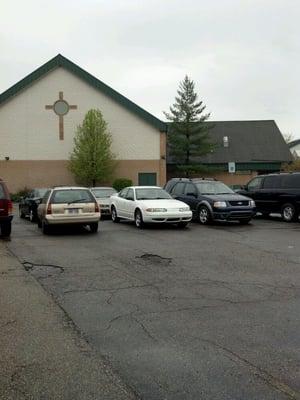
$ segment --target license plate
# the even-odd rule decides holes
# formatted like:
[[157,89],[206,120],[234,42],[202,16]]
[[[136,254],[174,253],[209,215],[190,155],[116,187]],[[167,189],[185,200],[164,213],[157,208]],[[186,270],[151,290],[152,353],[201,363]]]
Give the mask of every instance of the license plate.
[[79,209],[75,208],[73,209],[68,209],[68,213],[71,214],[78,214],[79,213]]

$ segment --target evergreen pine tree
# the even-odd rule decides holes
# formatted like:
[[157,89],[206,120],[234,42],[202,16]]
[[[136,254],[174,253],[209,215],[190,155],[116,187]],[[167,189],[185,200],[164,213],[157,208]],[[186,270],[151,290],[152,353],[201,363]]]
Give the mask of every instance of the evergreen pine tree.
[[184,172],[187,177],[190,173],[199,171],[202,167],[193,160],[210,152],[215,148],[215,144],[210,142],[209,131],[212,127],[205,123],[211,114],[204,114],[205,106],[202,101],[198,101],[198,96],[195,90],[195,83],[187,75],[179,85],[178,94],[175,98],[175,103],[170,108],[170,112],[165,112],[166,118],[170,121],[168,137],[168,144],[171,156],[176,160],[177,168]]

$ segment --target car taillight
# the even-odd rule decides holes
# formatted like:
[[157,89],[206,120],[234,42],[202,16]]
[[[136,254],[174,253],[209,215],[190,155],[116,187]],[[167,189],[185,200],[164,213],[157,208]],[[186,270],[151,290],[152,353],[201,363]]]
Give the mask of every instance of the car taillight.
[[47,210],[47,214],[52,214],[52,208],[50,203],[48,203]]
[[95,212],[98,212],[96,213],[100,212],[99,206],[97,202],[95,204]]
[[7,206],[8,214],[12,214],[13,212],[13,204],[11,200],[8,200],[7,202]]
[[2,213],[3,214],[4,212],[4,215],[11,215],[13,212],[13,205],[11,200],[3,199],[4,200],[0,200],[0,210]]

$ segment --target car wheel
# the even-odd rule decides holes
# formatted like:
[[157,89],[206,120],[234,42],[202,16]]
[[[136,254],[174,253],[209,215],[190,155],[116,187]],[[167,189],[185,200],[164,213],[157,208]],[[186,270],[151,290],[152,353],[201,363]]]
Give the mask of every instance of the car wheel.
[[211,216],[211,214],[209,210],[206,206],[203,205],[199,207],[198,214],[198,220],[201,224],[206,225],[210,223],[212,219]]
[[29,214],[29,218],[30,222],[33,222],[31,223],[35,222],[36,218],[32,209],[30,209]]
[[111,211],[111,216],[112,220],[114,223],[118,223],[120,220],[121,219],[117,216],[117,212],[114,206],[112,206]]
[[179,222],[177,225],[177,226],[179,229],[183,229],[187,227],[188,223],[189,222]]
[[6,237],[9,237],[11,233],[11,222],[9,222],[1,224],[1,234]]
[[98,230],[98,222],[94,223],[89,224],[91,233],[96,233]]
[[45,234],[49,234],[50,229],[49,224],[48,226],[44,220],[42,222],[42,233]]
[[19,217],[23,219],[25,218],[25,215],[22,210],[20,206],[19,207]]
[[287,203],[282,206],[281,214],[282,212],[282,217],[285,222],[291,222],[296,220],[297,219],[296,210],[294,205],[290,203]]
[[252,218],[247,218],[249,219],[245,219],[239,220],[239,223],[242,225],[246,225],[250,223],[251,219]]
[[135,215],[135,224],[137,228],[142,229],[144,225],[142,214],[140,210],[136,210]]

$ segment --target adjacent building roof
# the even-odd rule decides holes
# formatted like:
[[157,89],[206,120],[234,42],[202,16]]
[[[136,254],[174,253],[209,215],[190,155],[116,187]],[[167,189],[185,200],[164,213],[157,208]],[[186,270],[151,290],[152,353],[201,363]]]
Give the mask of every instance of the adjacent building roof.
[[296,146],[300,144],[300,139],[295,139],[297,140],[294,140],[288,143],[289,148],[294,148],[292,147]]
[[163,122],[122,95],[77,65],[60,54],[50,60],[1,94],[0,95],[0,105],[19,93],[21,91],[25,89],[51,71],[59,67],[62,67],[83,80],[95,88],[108,96],[126,108],[133,113],[137,115],[156,128],[161,131],[166,131],[167,125]]
[[[292,156],[288,146],[274,120],[259,120],[257,121],[223,121],[207,122],[208,125],[212,127],[210,131],[211,141],[217,144],[216,148],[212,153],[193,161],[211,164],[222,164],[230,162],[243,163],[268,163],[287,162],[292,161]],[[168,155],[168,163],[174,163],[175,161],[171,154]],[[228,147],[224,147],[224,137],[228,137]]]

